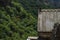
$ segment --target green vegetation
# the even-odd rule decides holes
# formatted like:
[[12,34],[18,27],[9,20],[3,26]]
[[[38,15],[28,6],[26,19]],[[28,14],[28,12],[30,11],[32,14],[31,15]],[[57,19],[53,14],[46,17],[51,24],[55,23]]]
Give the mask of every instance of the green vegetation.
[[[2,7],[0,6],[0,40],[2,39],[2,40],[26,40],[26,39],[28,36],[37,36],[37,11],[34,8],[32,9],[32,8],[31,9],[29,5],[27,5],[27,3],[23,4],[20,3],[19,1],[21,0],[13,0],[11,4],[9,7],[8,5],[6,7]],[[23,6],[23,5],[27,5],[27,7]],[[26,2],[27,0],[26,1],[22,0],[21,1],[23,1]],[[29,7],[27,11],[27,7]],[[29,2],[28,3],[29,4]],[[36,12],[35,11],[36,11]]]
[[[36,0],[12,0],[11,3],[12,4],[8,4],[4,5],[1,3],[0,8],[0,39],[5,40],[27,40],[25,39],[29,36],[37,36],[37,5]],[[42,8],[49,8],[45,5],[46,6],[42,5],[41,5]],[[3,5],[3,6],[2,7],[2,5]],[[4,6],[6,7],[3,7]]]

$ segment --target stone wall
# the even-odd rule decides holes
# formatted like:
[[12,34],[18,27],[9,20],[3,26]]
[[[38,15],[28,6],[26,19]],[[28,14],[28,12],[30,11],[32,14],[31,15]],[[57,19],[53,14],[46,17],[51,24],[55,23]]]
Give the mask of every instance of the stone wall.
[[38,32],[51,32],[55,23],[58,23],[56,22],[60,23],[60,9],[41,9],[41,11],[38,11]]

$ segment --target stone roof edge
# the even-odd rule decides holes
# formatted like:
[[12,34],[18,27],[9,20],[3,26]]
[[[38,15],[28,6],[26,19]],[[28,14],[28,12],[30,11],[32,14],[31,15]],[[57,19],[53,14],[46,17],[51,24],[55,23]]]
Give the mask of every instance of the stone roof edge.
[[60,12],[60,9],[41,9],[41,12]]

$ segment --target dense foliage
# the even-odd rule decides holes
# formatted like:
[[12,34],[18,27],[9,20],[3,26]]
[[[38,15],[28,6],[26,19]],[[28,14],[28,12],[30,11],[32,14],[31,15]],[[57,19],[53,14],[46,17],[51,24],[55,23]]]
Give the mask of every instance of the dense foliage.
[[[9,2],[8,0],[7,1],[2,1],[0,4],[1,4],[0,7],[0,39],[5,40],[26,40],[28,36],[37,36],[37,15],[38,3],[39,5],[42,9],[43,8],[52,8],[48,5],[43,4],[41,5],[40,6],[41,3],[36,0],[13,0]],[[2,3],[4,2],[5,4]],[[10,4],[10,2],[11,2],[11,3]],[[8,3],[9,3],[9,4],[8,5]]]
[[[27,11],[27,7],[29,7],[30,6],[26,4],[28,3],[22,4],[17,0],[14,0],[12,1],[10,6],[7,5],[6,7],[0,6],[0,40],[2,39],[3,40],[27,40],[25,39],[29,36],[37,36],[37,27],[36,29],[37,25],[37,14],[36,16],[37,12],[35,14],[34,12],[35,10],[31,8],[30,7]],[[22,5],[26,5],[28,6],[26,7],[24,6]],[[25,2],[27,1],[21,0]],[[32,10],[32,11],[31,12],[31,10]]]

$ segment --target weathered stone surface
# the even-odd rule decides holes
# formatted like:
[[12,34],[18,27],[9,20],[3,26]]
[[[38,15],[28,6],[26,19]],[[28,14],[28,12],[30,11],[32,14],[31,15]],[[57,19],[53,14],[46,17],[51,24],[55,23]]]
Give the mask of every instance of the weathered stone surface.
[[59,22],[60,24],[60,9],[42,9],[41,12],[38,13],[38,32],[51,32],[53,28],[54,23],[55,23]]

